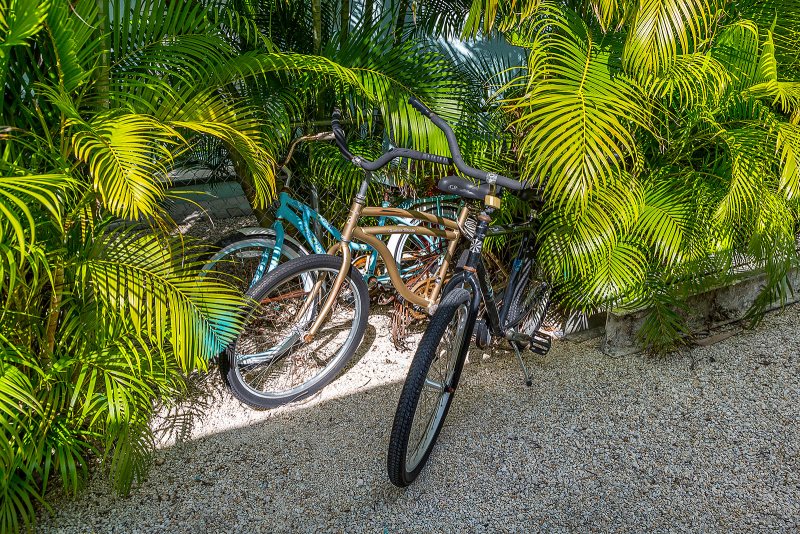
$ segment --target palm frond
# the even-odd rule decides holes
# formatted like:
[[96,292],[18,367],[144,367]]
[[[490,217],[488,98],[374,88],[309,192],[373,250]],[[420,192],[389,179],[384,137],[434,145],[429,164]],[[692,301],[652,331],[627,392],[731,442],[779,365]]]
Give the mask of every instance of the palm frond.
[[473,0],[467,19],[464,24],[463,35],[474,37],[481,31],[487,35],[496,27],[502,30],[508,30],[524,22],[532,17],[543,2],[539,0],[512,0],[508,1],[498,0]]
[[670,266],[678,263],[683,259],[685,242],[688,238],[687,233],[689,222],[696,213],[691,202],[689,192],[677,191],[675,181],[667,179],[662,179],[645,188],[644,199],[640,217],[636,225],[634,233],[641,236],[663,263]]
[[665,99],[668,104],[674,103],[681,107],[691,107],[706,103],[711,103],[719,100],[726,91],[731,79],[730,75],[723,65],[708,53],[680,54],[656,75],[650,75],[643,83],[646,90],[653,97],[659,100]]
[[751,128],[741,128],[723,132],[722,136],[730,152],[731,157],[730,176],[730,184],[728,190],[716,210],[716,217],[718,221],[722,221],[735,226],[754,214],[761,196],[765,179],[769,174],[768,168],[770,164],[769,158],[765,157],[770,148],[768,135],[761,129]]
[[711,53],[728,71],[733,79],[732,88],[737,91],[742,91],[753,84],[758,72],[759,52],[759,35],[757,25],[750,20],[742,20],[724,28],[715,35]]
[[236,288],[215,277],[199,277],[198,270],[203,264],[199,257],[202,251],[182,248],[175,242],[163,242],[153,236],[141,234],[132,229],[120,229],[98,238],[90,254],[78,267],[82,283],[93,289],[94,294],[110,312],[126,317],[136,330],[159,344],[170,343],[183,370],[191,370],[218,353],[235,337],[240,320],[238,310],[243,304],[242,298]]
[[172,153],[167,147],[175,145],[180,137],[176,131],[168,126],[147,116],[134,114],[110,113],[98,116],[90,122],[72,121],[71,125],[77,129],[72,138],[73,149],[76,158],[87,165],[95,188],[107,209],[115,215],[135,220],[144,215],[158,211],[157,204],[164,196],[164,189],[156,177],[167,175],[167,169],[164,162],[172,159]]
[[[54,57],[52,59],[58,78],[58,83],[64,92],[69,93],[74,91],[89,78],[93,66],[92,59],[95,55],[100,44],[100,40],[94,39],[95,27],[97,23],[97,3],[89,0],[82,0],[73,4],[59,0],[54,2],[48,11],[46,23],[51,40]],[[79,18],[73,15],[79,13]]]
[[543,180],[552,201],[568,207],[585,206],[592,191],[613,180],[637,154],[633,127],[638,126],[648,128],[650,120],[649,109],[637,84],[620,73],[611,76],[611,56],[594,42],[585,25],[573,16],[563,17],[551,8],[551,15],[542,19],[532,28],[531,57],[528,77],[519,81],[520,90],[524,90],[524,96],[508,102],[507,109],[517,117],[512,124],[523,132],[519,148],[525,172],[532,180]]
[[773,98],[773,105],[778,104],[785,112],[790,113],[800,108],[800,82],[790,81],[779,81],[777,65],[775,57],[775,47],[772,32],[767,31],[765,41],[758,64],[757,74],[754,80],[755,84],[745,90],[745,94],[761,98]]
[[23,44],[42,29],[49,7],[49,1],[33,0],[1,0],[0,5],[0,42],[0,50]]
[[777,131],[777,142],[776,151],[779,155],[780,163],[780,189],[785,195],[788,200],[796,199],[800,193],[800,128],[797,124],[785,123],[780,125]]
[[623,60],[628,71],[643,77],[657,73],[670,66],[672,62],[679,54],[694,53],[707,38],[712,24],[713,12],[711,5],[705,0],[640,0],[632,26],[627,36],[623,54]]

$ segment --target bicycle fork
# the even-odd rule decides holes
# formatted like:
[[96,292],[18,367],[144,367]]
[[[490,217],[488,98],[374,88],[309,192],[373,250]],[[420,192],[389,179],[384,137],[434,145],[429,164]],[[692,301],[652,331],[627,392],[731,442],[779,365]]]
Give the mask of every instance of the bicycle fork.
[[[350,246],[353,231],[359,219],[365,203],[367,191],[370,181],[369,172],[362,183],[360,189],[351,206],[347,222],[343,230],[341,240],[342,266],[333,284],[331,291],[324,304],[318,316],[302,340],[309,344],[321,327],[325,319],[332,309],[347,275],[351,268],[352,254]],[[322,281],[317,279],[307,302],[311,302],[316,296],[322,285]]]

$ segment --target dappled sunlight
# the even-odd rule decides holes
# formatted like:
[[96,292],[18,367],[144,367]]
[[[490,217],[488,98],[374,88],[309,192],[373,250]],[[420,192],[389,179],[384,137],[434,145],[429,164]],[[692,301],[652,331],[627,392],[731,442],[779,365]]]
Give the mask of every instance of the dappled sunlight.
[[[404,381],[414,350],[400,351],[393,346],[390,340],[391,307],[374,311],[374,306],[364,338],[348,367],[339,378],[321,391],[305,400],[293,403],[271,410],[259,410],[251,408],[234,399],[221,385],[215,393],[215,403],[209,413],[195,424],[190,439],[195,440],[222,432],[249,426],[298,412],[315,409],[321,404]],[[421,335],[420,328],[412,328],[408,342],[413,348]],[[171,436],[159,443],[159,448],[166,448],[175,445],[175,437]],[[219,373],[215,367],[211,372]]]

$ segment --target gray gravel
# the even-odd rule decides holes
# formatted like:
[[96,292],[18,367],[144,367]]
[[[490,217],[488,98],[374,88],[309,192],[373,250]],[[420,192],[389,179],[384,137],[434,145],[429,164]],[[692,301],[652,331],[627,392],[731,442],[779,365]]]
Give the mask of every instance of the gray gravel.
[[473,349],[447,422],[425,473],[406,491],[393,488],[385,475],[385,455],[393,412],[411,354],[395,351],[388,339],[386,314],[373,314],[359,363],[325,392],[300,405],[269,412],[254,412],[223,395],[189,442],[160,448],[149,479],[126,498],[112,498],[105,482],[97,477],[77,500],[58,500],[54,517],[42,518],[40,530],[58,532],[362,532],[695,531],[798,531],[800,527],[800,442],[798,438],[800,374],[798,323],[800,307],[792,307],[782,314],[771,314],[761,326],[711,346],[695,348],[663,359],[638,355],[613,360],[597,351],[598,339],[578,343],[558,341],[546,358],[529,357],[537,376],[533,386],[526,389],[512,354],[498,349],[489,355]]

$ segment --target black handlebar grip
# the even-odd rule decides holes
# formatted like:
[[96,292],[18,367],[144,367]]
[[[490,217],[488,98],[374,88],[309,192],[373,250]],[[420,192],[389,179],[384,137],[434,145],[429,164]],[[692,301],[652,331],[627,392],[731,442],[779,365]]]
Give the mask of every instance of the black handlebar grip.
[[340,110],[337,108],[333,108],[331,123],[335,141],[342,154],[349,160],[353,159],[352,153],[348,150],[347,145],[346,135],[340,123],[342,116]]
[[425,159],[434,163],[445,165],[452,165],[453,163],[452,159],[448,157],[437,155],[432,154],[428,154]]
[[414,97],[413,96],[409,98],[409,104],[422,114],[428,118],[432,114],[431,110]]

